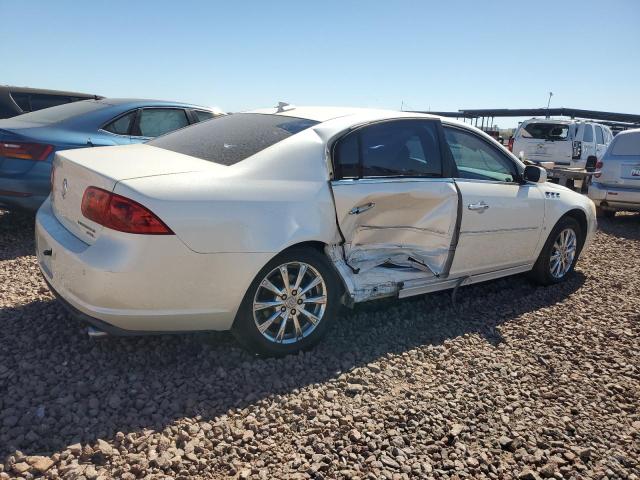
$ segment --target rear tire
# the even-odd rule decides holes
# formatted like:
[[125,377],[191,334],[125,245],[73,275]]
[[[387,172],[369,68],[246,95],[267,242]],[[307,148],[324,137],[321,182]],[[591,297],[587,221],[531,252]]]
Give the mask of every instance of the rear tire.
[[571,217],[563,217],[556,225],[551,232],[530,274],[530,278],[541,285],[550,285],[560,283],[573,273],[575,266],[580,254],[584,241],[584,235],[577,221]]
[[605,218],[614,218],[617,211],[613,210],[605,209],[601,207],[596,207],[596,216],[600,218],[604,217]]
[[[340,302],[341,285],[334,269],[326,255],[314,249],[294,248],[278,255],[265,265],[252,282],[243,299],[232,328],[233,336],[250,352],[261,355],[278,357],[310,349],[322,339],[338,311]],[[288,285],[284,280],[286,276]]]

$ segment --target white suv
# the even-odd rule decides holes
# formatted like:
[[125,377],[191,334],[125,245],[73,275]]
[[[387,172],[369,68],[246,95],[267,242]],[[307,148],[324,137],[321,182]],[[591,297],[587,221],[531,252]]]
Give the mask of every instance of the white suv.
[[613,138],[611,130],[606,126],[587,121],[538,119],[534,118],[523,122],[515,132],[511,149],[514,154],[532,162],[555,162],[556,165],[582,169],[586,168],[589,157],[596,157],[591,159],[590,166],[595,166],[596,159],[600,159]]

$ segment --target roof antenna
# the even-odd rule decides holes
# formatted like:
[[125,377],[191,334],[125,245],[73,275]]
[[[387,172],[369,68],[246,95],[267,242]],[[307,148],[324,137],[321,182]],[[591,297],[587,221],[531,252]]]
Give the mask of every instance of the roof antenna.
[[278,102],[278,103],[277,107],[276,105],[277,113],[285,112],[283,111],[288,110],[293,109],[291,108],[287,109],[286,107],[291,107],[291,105],[289,103],[285,102]]

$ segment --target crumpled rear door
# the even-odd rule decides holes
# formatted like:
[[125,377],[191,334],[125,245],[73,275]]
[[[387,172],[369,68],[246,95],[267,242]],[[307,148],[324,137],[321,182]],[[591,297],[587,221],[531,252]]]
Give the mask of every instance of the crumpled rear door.
[[411,179],[407,178],[385,179],[338,180],[332,183],[339,226],[345,239],[345,259],[352,268],[363,271],[385,264],[417,268],[436,275],[446,274],[452,242],[455,234],[458,211],[458,192],[452,179],[440,178]]

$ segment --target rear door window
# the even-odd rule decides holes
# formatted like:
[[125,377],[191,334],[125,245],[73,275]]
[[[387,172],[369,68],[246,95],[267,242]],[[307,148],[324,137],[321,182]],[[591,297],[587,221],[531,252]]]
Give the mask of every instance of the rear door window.
[[197,122],[205,121],[210,119],[214,117],[213,113],[208,111],[194,110],[193,112],[197,120]]
[[131,128],[135,118],[137,111],[135,110],[120,117],[103,127],[103,130],[119,135],[129,135],[131,131]]
[[185,110],[181,109],[161,108],[150,108],[141,110],[140,115],[137,135],[147,137],[157,137],[189,125],[189,122]]
[[597,125],[595,127],[596,132],[596,136],[597,144],[603,145],[605,143],[603,131],[601,126]]
[[338,141],[333,150],[335,178],[417,177],[442,177],[442,166],[436,122],[420,120],[396,120],[367,126],[349,134]]
[[224,165],[230,166],[242,161],[255,154],[291,136],[317,124],[318,121],[281,115],[246,113],[240,113],[220,117],[214,122],[210,121],[198,123],[188,128],[173,132],[148,142],[150,145]]
[[591,125],[589,124],[585,124],[584,126],[583,139],[582,141],[587,142],[593,142],[594,137],[593,136],[593,130]]

